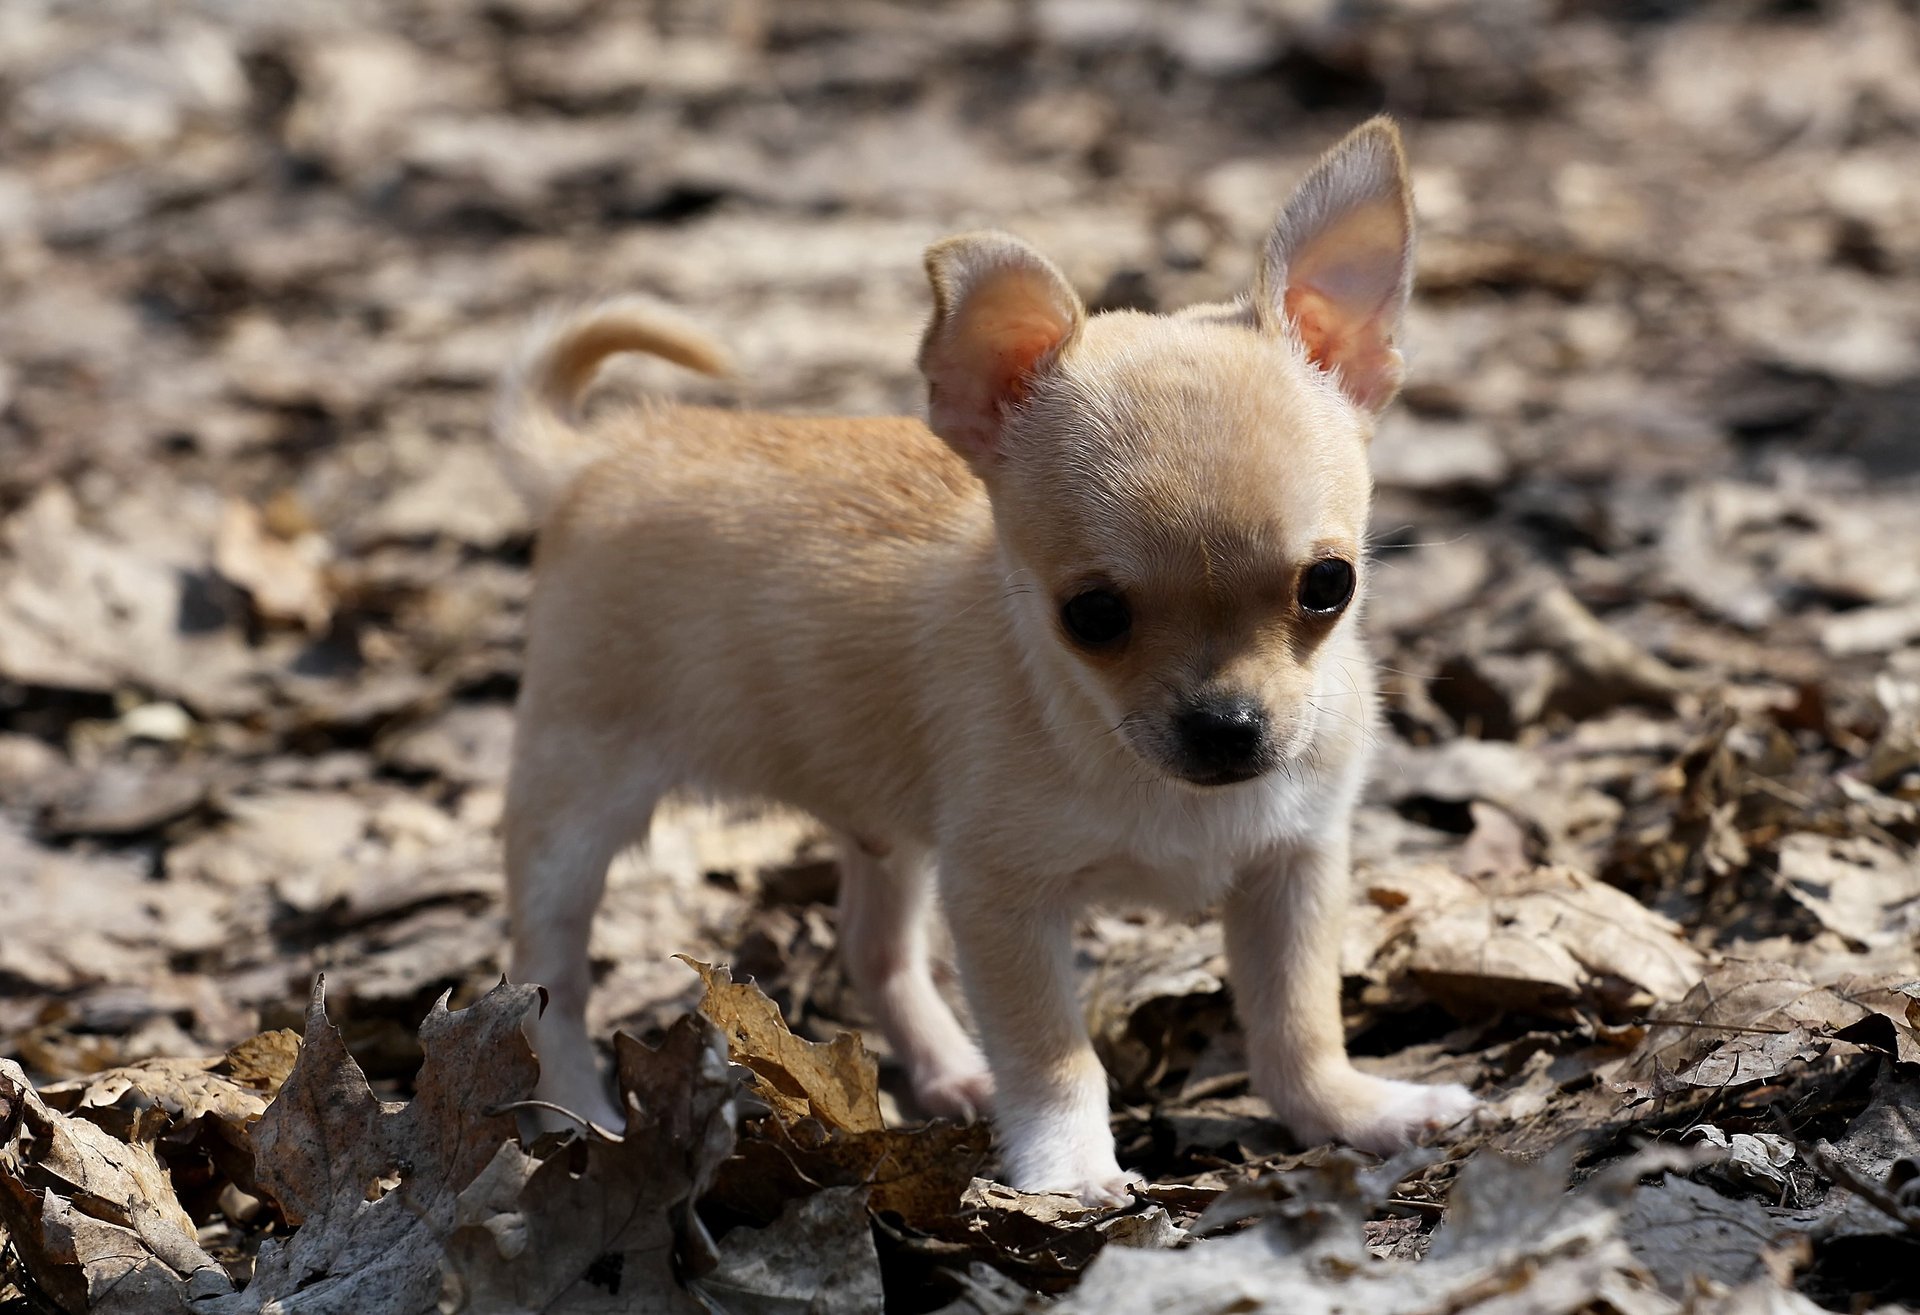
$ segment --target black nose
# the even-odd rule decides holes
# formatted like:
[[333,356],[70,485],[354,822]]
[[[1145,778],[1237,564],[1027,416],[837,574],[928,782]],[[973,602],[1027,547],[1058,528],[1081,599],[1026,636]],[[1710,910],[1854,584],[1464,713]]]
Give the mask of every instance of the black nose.
[[1262,705],[1245,695],[1220,695],[1200,700],[1176,716],[1175,726],[1190,779],[1204,783],[1228,783],[1254,777],[1264,768],[1267,751],[1267,719]]

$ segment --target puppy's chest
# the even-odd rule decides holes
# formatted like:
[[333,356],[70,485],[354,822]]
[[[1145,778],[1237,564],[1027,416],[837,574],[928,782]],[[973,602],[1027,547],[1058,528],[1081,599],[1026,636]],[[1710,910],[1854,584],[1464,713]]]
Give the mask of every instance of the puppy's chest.
[[1073,827],[1090,858],[1073,878],[1077,893],[1093,901],[1149,904],[1176,909],[1195,909],[1218,901],[1247,867],[1272,851],[1329,834],[1347,823],[1332,783],[1283,781],[1212,797],[1183,792],[1152,800],[1138,800],[1104,819],[1080,818]]

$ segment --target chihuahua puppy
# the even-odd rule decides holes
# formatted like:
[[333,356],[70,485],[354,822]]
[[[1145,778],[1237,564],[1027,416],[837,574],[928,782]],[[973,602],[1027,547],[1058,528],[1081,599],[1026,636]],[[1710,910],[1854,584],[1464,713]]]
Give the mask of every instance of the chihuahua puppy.
[[[1382,117],[1353,132],[1310,170],[1266,239],[1250,296],[1165,317],[1124,311],[1091,316],[1055,265],[1015,237],[984,231],[943,240],[926,254],[935,307],[919,356],[930,391],[929,420],[812,418],[650,405],[576,421],[576,402],[609,354],[642,351],[712,374],[727,368],[719,348],[657,312],[617,302],[536,332],[501,397],[501,438],[543,525],[505,827],[515,979],[546,985],[549,1006],[530,1026],[544,1099],[618,1128],[586,1031],[589,930],[611,857],[644,836],[654,804],[671,789],[780,801],[815,813],[842,836],[841,956],[931,1114],[993,1113],[1009,1182],[1113,1203],[1127,1188],[1108,1128],[1107,1082],[1080,1015],[1072,971],[1073,921],[1089,902],[1142,901],[1181,910],[1224,902],[1231,977],[1255,1086],[1294,1136],[1386,1153],[1469,1113],[1466,1089],[1391,1081],[1357,1072],[1345,1054],[1337,957],[1349,879],[1348,834],[1376,717],[1373,677],[1356,620],[1367,583],[1370,430],[1402,381],[1395,337],[1409,293],[1413,214],[1398,131]],[[937,890],[981,1045],[956,1020],[930,974],[928,921]]]

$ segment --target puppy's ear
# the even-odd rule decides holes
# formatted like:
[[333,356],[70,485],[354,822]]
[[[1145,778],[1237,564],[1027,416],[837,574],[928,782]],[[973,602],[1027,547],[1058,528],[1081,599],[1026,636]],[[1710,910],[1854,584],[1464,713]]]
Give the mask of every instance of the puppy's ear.
[[1404,361],[1393,344],[1411,288],[1413,220],[1405,157],[1394,121],[1381,115],[1362,125],[1320,159],[1290,198],[1268,238],[1261,257],[1254,298],[1255,313],[1263,328],[1297,339],[1312,362],[1332,374],[1347,397],[1366,412],[1379,413],[1400,387]]
[[1086,319],[1085,307],[1057,268],[1027,244],[1005,233],[979,232],[946,239],[928,249],[925,261],[934,296],[934,315],[922,342],[919,363],[930,387],[929,426],[982,474],[999,459],[1006,411],[1025,397],[1033,382],[1051,369]]

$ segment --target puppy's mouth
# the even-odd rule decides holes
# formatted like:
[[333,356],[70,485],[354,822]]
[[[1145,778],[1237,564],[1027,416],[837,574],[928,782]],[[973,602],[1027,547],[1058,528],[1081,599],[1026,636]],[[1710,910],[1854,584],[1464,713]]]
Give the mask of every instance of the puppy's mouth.
[[1265,765],[1248,765],[1199,771],[1175,768],[1174,775],[1185,783],[1204,788],[1210,788],[1228,786],[1253,780],[1265,774],[1267,769]]

